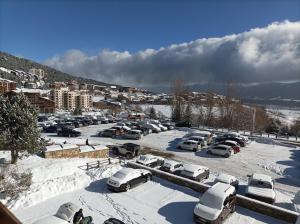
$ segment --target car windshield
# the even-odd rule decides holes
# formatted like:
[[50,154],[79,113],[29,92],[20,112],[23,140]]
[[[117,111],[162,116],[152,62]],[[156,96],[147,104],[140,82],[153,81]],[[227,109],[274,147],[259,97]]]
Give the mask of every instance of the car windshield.
[[208,207],[218,209],[222,209],[222,205],[223,203],[222,198],[218,197],[211,192],[205,192],[201,198],[199,202],[199,203]]
[[119,171],[119,172],[116,173],[112,176],[119,179],[124,179],[125,178],[125,174]]
[[139,160],[146,161],[144,160],[148,160],[148,158],[146,156],[142,155],[139,157]]
[[251,180],[250,185],[253,186],[259,187],[261,188],[265,188],[272,189],[272,184],[268,182],[264,181],[255,180]]

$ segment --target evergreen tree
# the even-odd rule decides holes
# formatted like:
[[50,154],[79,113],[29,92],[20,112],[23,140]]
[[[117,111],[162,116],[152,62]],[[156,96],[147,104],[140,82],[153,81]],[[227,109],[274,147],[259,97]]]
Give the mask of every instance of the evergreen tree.
[[193,126],[192,125],[192,112],[191,105],[192,104],[188,103],[185,109],[185,111],[183,117],[183,121],[182,121],[184,125],[184,126],[189,127]]
[[150,119],[157,119],[157,116],[156,111],[154,107],[151,107],[150,110],[149,115]]
[[39,148],[38,139],[40,135],[39,131],[37,127],[37,112],[36,107],[32,106],[24,94],[20,94],[10,98],[6,98],[0,95],[0,132],[1,134],[0,143],[5,150],[11,150],[11,163],[16,163],[18,158],[19,153],[23,151],[27,151],[31,153],[35,152]]

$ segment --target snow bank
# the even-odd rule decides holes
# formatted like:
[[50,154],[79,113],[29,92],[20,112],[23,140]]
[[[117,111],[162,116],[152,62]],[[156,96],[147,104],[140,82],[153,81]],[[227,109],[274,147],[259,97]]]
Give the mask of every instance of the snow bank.
[[259,137],[255,139],[256,142],[264,144],[275,145],[283,146],[287,146],[286,144],[282,143],[279,142],[273,139],[265,137]]
[[81,159],[77,158],[71,159],[45,159],[35,156],[31,156],[20,161],[20,165],[25,168],[31,170],[32,174],[33,174],[32,183],[29,190],[20,194],[18,198],[10,201],[6,204],[10,209],[14,210],[30,206],[64,193],[70,192],[87,187],[94,180],[108,177],[117,171],[120,167],[111,165],[103,167],[99,169],[86,172],[78,167],[85,165],[89,161],[95,161],[90,159]]

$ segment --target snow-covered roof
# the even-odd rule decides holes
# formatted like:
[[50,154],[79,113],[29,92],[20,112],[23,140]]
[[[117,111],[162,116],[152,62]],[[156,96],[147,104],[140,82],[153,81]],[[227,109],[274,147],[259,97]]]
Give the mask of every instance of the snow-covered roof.
[[259,181],[272,182],[272,177],[264,174],[255,173],[252,175],[252,179],[255,180]]
[[180,164],[182,163],[174,160],[165,160],[164,162],[164,166],[165,165],[169,164],[170,166],[174,166],[178,164]]
[[45,151],[47,152],[54,151],[63,150],[74,149],[78,148],[78,146],[74,144],[61,144],[56,145],[46,146]]
[[70,223],[62,219],[55,216],[50,216],[45,218],[44,218],[37,221],[32,224],[68,224]]
[[80,151],[81,153],[86,152],[98,151],[108,149],[105,145],[97,145],[93,146],[87,145],[83,145],[85,146],[80,146]]
[[190,172],[194,172],[198,170],[207,170],[208,168],[204,166],[191,164],[186,165],[184,166],[184,170]]
[[221,173],[217,176],[216,180],[220,182],[227,183],[231,183],[231,182],[236,180],[237,179],[233,176],[225,173]]
[[213,203],[213,202],[216,203],[223,202],[227,196],[234,193],[235,189],[234,187],[228,184],[218,182],[206,191],[201,198],[201,202],[205,204],[206,202]]

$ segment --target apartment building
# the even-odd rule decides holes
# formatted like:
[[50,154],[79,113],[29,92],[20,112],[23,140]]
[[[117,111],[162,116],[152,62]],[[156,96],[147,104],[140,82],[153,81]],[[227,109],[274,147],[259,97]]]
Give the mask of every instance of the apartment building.
[[84,95],[78,95],[76,99],[77,99],[77,107],[79,107],[83,109],[87,109],[91,107],[92,105],[92,96],[87,94],[82,94]]
[[77,94],[78,96],[77,92],[73,91],[65,91],[62,93],[63,107],[64,109],[71,110],[75,109],[77,107],[76,98]]
[[13,81],[6,79],[4,79],[0,78],[0,93],[6,93],[11,91],[16,90],[17,83]]
[[31,68],[30,70],[29,68],[29,73],[33,74],[37,76],[42,79],[43,77],[44,79],[45,73],[43,69]]

